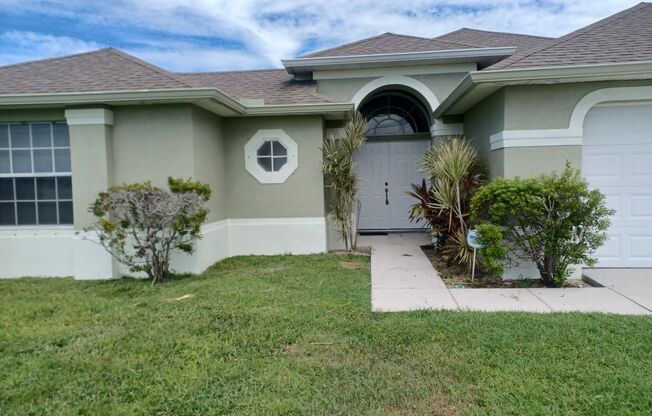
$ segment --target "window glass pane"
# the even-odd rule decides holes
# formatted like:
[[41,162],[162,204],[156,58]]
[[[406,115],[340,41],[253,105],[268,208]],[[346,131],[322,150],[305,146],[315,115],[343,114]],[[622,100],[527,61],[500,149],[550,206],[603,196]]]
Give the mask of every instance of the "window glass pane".
[[9,203],[4,202],[4,203],[0,202],[0,225],[6,226],[7,225],[16,225],[15,212],[15,206],[13,202]]
[[55,149],[55,172],[71,172],[70,153],[70,149]]
[[51,225],[52,224],[57,224],[57,207],[56,202],[38,202],[38,214],[39,224]]
[[2,124],[0,124],[0,148],[8,148],[9,146],[8,129],[8,125]]
[[17,202],[18,225],[36,225],[36,208],[34,202]]
[[35,200],[34,178],[15,178],[16,194],[16,200]]
[[274,171],[279,171],[287,162],[287,157],[276,157],[278,158],[274,158]]
[[51,177],[46,178],[40,177],[42,178],[36,178],[37,199],[41,200],[52,200],[56,199],[55,182],[55,178],[49,178]]
[[9,151],[7,150],[0,150],[0,173],[11,173],[10,166]]
[[34,159],[34,172],[52,172],[53,170],[52,151],[48,149],[33,149]]
[[274,141],[273,144],[273,155],[276,156],[283,156],[287,155],[287,150],[285,146],[281,143],[278,141]]
[[54,123],[53,127],[54,147],[69,147],[70,143],[69,140],[69,136],[68,125],[65,123]]
[[59,202],[59,224],[73,224],[73,211],[72,202]]
[[31,152],[28,150],[13,150],[12,153],[13,173],[32,173]]
[[15,148],[23,148],[30,147],[29,132],[29,125],[25,124],[10,124],[11,142],[11,146]]
[[271,154],[271,141],[266,141],[258,148],[257,153],[258,156],[270,156]]
[[32,132],[32,143],[33,147],[52,147],[51,132],[51,123],[45,124],[31,124]]
[[72,199],[72,194],[71,177],[57,177],[58,193],[58,199]]
[[264,170],[268,172],[272,171],[272,158],[270,157],[258,157],[257,159],[258,163]]
[[13,178],[0,178],[0,201],[13,201],[14,199],[13,182]]

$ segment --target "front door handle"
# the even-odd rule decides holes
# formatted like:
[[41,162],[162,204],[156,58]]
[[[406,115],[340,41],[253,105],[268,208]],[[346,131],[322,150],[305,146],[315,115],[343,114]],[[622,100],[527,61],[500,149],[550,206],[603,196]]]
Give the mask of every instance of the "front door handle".
[[389,205],[388,192],[388,182],[385,182],[385,205]]

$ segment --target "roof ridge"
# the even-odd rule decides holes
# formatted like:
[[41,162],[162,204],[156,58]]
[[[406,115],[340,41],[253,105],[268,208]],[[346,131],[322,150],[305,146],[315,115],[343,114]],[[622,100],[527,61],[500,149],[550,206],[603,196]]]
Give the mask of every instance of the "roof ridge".
[[188,87],[193,88],[192,85],[177,77],[173,73],[155,65],[141,59],[137,57],[124,52],[112,47],[106,48],[108,51],[124,59],[128,60],[133,63],[137,64],[180,83]]
[[388,32],[384,32],[384,33],[370,37],[351,42],[343,44],[329,48],[316,51],[310,54],[301,56],[300,58],[306,58],[311,57],[316,54],[320,54],[326,52],[332,51],[343,47],[355,45],[364,42],[390,35],[394,35],[394,33]]
[[539,53],[585,34],[621,19],[645,7],[652,6],[652,3],[642,2],[630,8],[578,29],[554,40],[550,45],[546,45],[527,54],[500,68],[499,69],[507,68],[535,54]]
[[236,73],[240,73],[263,72],[272,72],[277,71],[286,72],[286,70],[282,68],[264,68],[260,69],[235,70],[215,71],[190,72],[173,72],[171,74],[184,76],[189,75],[202,75],[217,74]]
[[109,51],[109,50],[113,48],[107,47],[103,48],[97,49],[90,51],[82,52],[74,54],[68,55],[59,56],[47,58],[37,59],[21,62],[5,65],[0,66],[0,69],[2,69],[31,64],[58,60],[71,58],[86,55]]
[[[557,38],[544,36],[512,32],[502,31],[498,31],[481,29],[469,28],[465,27],[459,30],[469,30],[479,32],[488,33],[501,34],[515,36],[519,36],[526,37],[543,39],[548,40],[553,40]],[[441,36],[445,36],[445,34]],[[453,33],[455,32],[450,32]]]

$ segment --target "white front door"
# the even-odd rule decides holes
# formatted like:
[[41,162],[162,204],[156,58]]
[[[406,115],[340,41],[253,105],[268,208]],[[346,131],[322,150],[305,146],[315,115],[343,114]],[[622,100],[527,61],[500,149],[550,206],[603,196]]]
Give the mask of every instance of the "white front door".
[[432,146],[430,140],[396,140],[394,141],[370,141],[364,144],[356,158],[357,169],[360,177],[358,196],[361,206],[359,229],[364,230],[377,230],[421,228],[409,220],[409,208],[416,201],[406,193],[411,191],[411,183],[421,183],[424,176],[419,170],[423,153]]
[[597,267],[652,267],[652,105],[640,105],[618,105],[593,108],[587,115],[584,125],[584,137],[582,153],[582,172],[592,187],[598,189],[606,195],[608,206],[617,212],[611,219],[611,225],[608,232],[610,240],[596,252],[599,262]]

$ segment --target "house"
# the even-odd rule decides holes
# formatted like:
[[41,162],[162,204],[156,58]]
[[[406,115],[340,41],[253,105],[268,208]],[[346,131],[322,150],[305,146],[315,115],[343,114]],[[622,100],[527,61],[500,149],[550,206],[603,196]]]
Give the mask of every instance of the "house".
[[210,215],[194,256],[178,256],[173,267],[179,271],[200,272],[216,261],[232,255],[322,252],[339,244],[334,231],[328,227],[324,180],[320,170],[323,138],[338,132],[355,109],[367,116],[369,140],[357,159],[361,182],[361,229],[398,230],[416,227],[407,218],[409,184],[423,178],[417,167],[423,152],[442,136],[465,133],[479,150],[492,177],[526,177],[561,169],[567,160],[581,168],[589,183],[606,193],[609,205],[616,209],[608,243],[598,253],[600,267],[652,267],[652,4],[644,3],[556,39],[464,28],[432,39],[388,33],[283,62],[284,69],[205,73],[173,73],[114,49],[0,67],[0,276],[9,277],[29,275],[109,278],[121,273],[118,266],[84,229],[94,220],[86,208],[99,192],[112,185],[147,180],[164,186],[167,176],[193,178],[211,185]]

